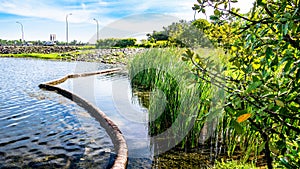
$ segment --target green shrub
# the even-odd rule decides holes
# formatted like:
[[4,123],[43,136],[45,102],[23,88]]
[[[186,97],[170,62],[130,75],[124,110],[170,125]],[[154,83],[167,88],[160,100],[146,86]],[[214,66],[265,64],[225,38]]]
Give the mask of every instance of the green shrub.
[[137,40],[133,38],[117,39],[113,38],[110,38],[106,39],[101,39],[97,41],[96,49],[97,48],[114,48],[118,47],[122,48],[135,46],[135,44]]

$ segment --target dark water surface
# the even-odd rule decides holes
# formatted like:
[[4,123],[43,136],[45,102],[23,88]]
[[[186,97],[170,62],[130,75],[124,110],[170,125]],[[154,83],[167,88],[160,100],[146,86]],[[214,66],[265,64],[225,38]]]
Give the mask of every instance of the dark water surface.
[[[115,154],[111,140],[103,128],[84,110],[74,103],[55,93],[39,90],[38,85],[43,82],[52,80],[74,72],[85,72],[110,68],[106,65],[91,63],[82,63],[51,61],[31,59],[5,58],[0,58],[0,168],[101,168],[105,168],[111,165]],[[111,109],[110,100],[103,99],[101,105],[106,109]]]

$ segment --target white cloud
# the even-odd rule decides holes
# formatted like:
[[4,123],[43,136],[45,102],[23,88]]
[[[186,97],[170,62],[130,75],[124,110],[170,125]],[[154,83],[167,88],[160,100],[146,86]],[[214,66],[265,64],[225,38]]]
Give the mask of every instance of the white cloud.
[[108,2],[100,0],[98,3],[100,6],[107,6],[108,4]]
[[72,16],[72,21],[71,19],[69,20],[76,23],[85,22],[85,20],[91,16],[94,11],[86,8],[86,7],[84,3],[82,3],[80,9],[67,9],[66,11],[66,7],[56,4],[48,3],[47,1],[27,0],[20,1],[18,0],[12,0],[10,1],[5,1],[1,3],[5,5],[0,5],[0,12],[12,14],[26,17],[30,17],[43,18],[52,20],[57,21],[65,21],[65,17],[67,13],[74,13],[74,16]]

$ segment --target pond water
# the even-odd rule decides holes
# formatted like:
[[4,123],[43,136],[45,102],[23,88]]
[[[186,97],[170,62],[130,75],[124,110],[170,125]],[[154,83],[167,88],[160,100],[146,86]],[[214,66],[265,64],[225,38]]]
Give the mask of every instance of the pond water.
[[[148,119],[147,109],[140,105],[140,100],[136,94],[133,94],[128,76],[125,72],[121,72],[110,75],[101,75],[69,79],[65,82],[57,86],[59,86],[73,92],[89,101],[98,107],[111,119],[118,125],[126,140],[128,147],[128,153],[129,159],[127,168],[151,168],[152,164],[153,155],[150,142],[150,138],[148,135],[148,124],[147,117]],[[79,66],[83,69],[87,66],[83,64]]]
[[[86,72],[110,68],[111,66],[102,64],[90,63],[82,63],[86,67],[83,69],[80,67],[81,63],[53,61],[30,59],[8,58],[0,58],[0,168],[60,168],[64,167],[69,168],[105,168],[111,165],[115,156],[113,145],[108,135],[95,119],[90,116],[86,111],[67,99],[53,92],[49,92],[39,89],[38,85],[43,82],[52,80],[74,72]],[[101,103],[103,110],[110,110],[112,105],[109,104],[110,100],[106,100],[103,97]]]

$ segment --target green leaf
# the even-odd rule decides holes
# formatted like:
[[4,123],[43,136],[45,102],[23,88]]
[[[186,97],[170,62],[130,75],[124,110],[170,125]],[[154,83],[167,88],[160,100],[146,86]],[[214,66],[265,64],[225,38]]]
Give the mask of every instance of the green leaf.
[[286,147],[286,142],[284,140],[280,140],[276,142],[277,147],[281,150]]
[[253,76],[253,81],[256,82],[260,81],[259,77],[257,76]]
[[184,54],[183,52],[183,56],[190,59],[193,58],[194,54],[194,52],[189,49],[188,48]]
[[268,61],[273,54],[273,51],[271,47],[267,47],[266,52],[266,58]]
[[243,129],[243,128],[240,123],[237,122],[233,120],[232,122],[231,120],[231,126],[235,129],[238,134],[242,134],[244,132]]
[[249,85],[246,91],[246,93],[249,93],[254,90],[259,86],[263,84],[262,83],[261,81],[256,81],[258,82],[255,82]]
[[289,13],[285,13],[284,16],[285,18],[290,19],[291,18],[291,14]]
[[293,61],[294,60],[289,60],[286,64],[284,68],[284,73],[288,72],[288,69],[289,71],[291,64],[292,66]]
[[220,16],[220,11],[217,9],[214,10],[214,15],[218,16],[219,14]]
[[294,17],[297,13],[299,9],[300,8],[296,8],[296,9],[293,14],[292,17]]
[[293,166],[289,164],[287,160],[283,158],[280,158],[280,163],[282,164],[289,169],[293,169],[294,167]]
[[289,27],[288,21],[283,27],[283,35],[286,35],[288,31],[288,25]]
[[266,4],[266,0],[257,0],[257,4],[260,6],[262,6]]
[[257,8],[256,2],[254,2],[253,7],[251,14],[251,20],[254,16],[256,11],[256,6]]
[[219,19],[219,17],[214,15],[212,15],[211,14],[210,19],[215,21]]
[[259,153],[264,150],[266,142],[262,142],[264,143],[261,143],[258,149],[258,153]]
[[194,4],[194,7],[191,9],[195,10],[199,10],[200,8],[200,6],[198,4]]
[[277,106],[284,107],[285,106],[283,102],[280,100],[276,99],[275,102]]
[[270,66],[273,67],[270,69],[274,70],[274,67],[272,66],[277,66],[278,64],[278,57],[276,54],[275,58],[272,58],[274,59],[270,62]]

